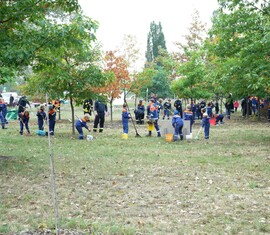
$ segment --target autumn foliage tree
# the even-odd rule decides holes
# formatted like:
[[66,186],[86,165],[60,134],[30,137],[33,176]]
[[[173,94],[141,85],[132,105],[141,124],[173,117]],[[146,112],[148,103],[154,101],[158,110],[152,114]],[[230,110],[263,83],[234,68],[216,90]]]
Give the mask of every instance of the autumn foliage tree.
[[113,118],[112,115],[112,107],[113,102],[116,98],[120,98],[122,93],[129,89],[131,85],[131,81],[128,70],[128,66],[127,63],[123,57],[115,55],[115,52],[111,51],[107,51],[105,57],[105,68],[104,70],[106,74],[108,74],[112,75],[112,80],[109,79],[105,85],[106,86],[93,88],[92,90],[97,93],[101,93],[106,96],[109,104],[110,104],[110,108],[111,120],[111,122]]

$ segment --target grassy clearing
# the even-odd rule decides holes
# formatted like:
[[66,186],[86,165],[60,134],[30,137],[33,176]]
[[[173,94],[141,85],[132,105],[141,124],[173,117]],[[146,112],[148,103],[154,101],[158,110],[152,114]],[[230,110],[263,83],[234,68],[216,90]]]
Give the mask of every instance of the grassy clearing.
[[[60,220],[60,228],[80,231],[95,234],[264,234],[270,234],[270,196],[269,167],[270,157],[269,153],[270,133],[268,123],[244,122],[229,120],[223,126],[211,127],[210,134],[211,139],[207,142],[202,139],[173,143],[167,143],[164,138],[144,137],[147,131],[145,126],[139,126],[138,130],[142,138],[136,138],[131,124],[129,138],[125,140],[121,139],[122,128],[119,121],[110,125],[108,121],[104,134],[93,133],[94,142],[80,141],[71,135],[71,127],[69,122],[56,123],[56,135],[52,142],[55,164]],[[53,229],[54,224],[51,194],[48,143],[46,138],[35,136],[19,136],[19,122],[15,121],[9,124],[9,129],[1,130],[0,137],[0,193],[0,234],[12,234],[27,230]],[[30,124],[33,134],[37,127],[33,116]],[[68,107],[64,107],[62,117],[67,118]],[[197,133],[200,127],[198,121],[192,133]]]

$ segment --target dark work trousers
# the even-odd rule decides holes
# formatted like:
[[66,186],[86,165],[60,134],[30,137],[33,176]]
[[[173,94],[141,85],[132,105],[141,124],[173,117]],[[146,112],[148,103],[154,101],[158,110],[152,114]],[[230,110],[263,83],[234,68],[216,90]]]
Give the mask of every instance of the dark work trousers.
[[174,141],[177,141],[178,139],[178,135],[180,135],[180,139],[183,140],[183,133],[182,132],[183,124],[181,125],[179,124],[175,126],[174,131]]
[[205,139],[209,139],[210,125],[210,123],[206,123],[208,124],[205,124],[204,129],[204,137]]
[[99,132],[103,132],[103,130],[105,119],[105,113],[103,112],[101,113],[99,113],[95,116],[94,125],[93,131],[95,132],[97,131],[98,123],[99,125]]

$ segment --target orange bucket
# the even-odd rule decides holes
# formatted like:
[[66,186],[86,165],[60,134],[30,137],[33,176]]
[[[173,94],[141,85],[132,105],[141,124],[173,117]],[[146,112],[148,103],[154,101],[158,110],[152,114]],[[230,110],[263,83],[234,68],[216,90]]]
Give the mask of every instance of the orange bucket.
[[169,142],[173,142],[173,134],[166,134],[165,137],[166,137],[166,141]]

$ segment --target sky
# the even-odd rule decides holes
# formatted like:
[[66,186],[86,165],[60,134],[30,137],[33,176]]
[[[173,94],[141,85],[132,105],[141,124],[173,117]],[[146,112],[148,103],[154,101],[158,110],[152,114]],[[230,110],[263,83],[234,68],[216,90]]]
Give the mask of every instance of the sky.
[[188,34],[188,27],[190,26],[192,15],[196,8],[199,12],[200,16],[202,22],[206,23],[209,28],[211,25],[211,19],[213,11],[218,8],[217,0],[134,0],[78,0],[85,14],[94,20],[99,21],[99,28],[96,34],[98,40],[103,44],[103,51],[114,50],[121,45],[124,36],[129,34],[135,36],[138,42],[143,58],[146,50],[147,36],[150,30],[150,24],[153,20],[157,23],[161,22],[162,27],[168,51],[171,52],[176,50],[174,43],[177,42],[183,41],[183,35]]

